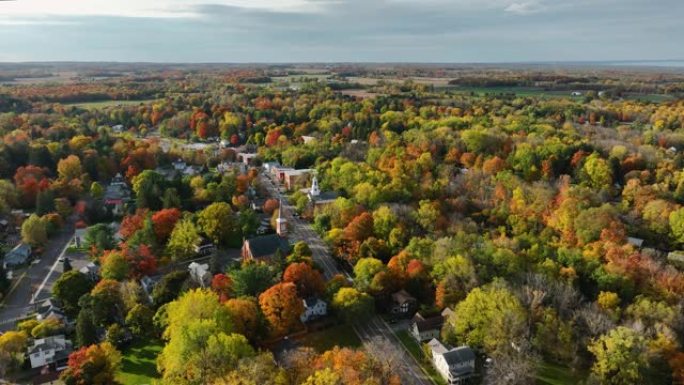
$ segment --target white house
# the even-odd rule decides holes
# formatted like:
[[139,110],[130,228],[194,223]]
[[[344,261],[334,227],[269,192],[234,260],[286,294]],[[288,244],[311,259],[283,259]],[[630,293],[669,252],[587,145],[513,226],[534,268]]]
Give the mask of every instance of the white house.
[[429,317],[425,317],[419,312],[414,315],[411,321],[410,328],[409,330],[414,338],[419,342],[428,341],[439,337],[444,320],[443,314],[437,314]]
[[34,340],[33,345],[28,350],[28,354],[32,368],[39,368],[51,364],[58,364],[66,362],[73,349],[72,342],[68,340],[62,335],[53,336]]
[[191,279],[202,287],[208,287],[211,283],[212,276],[209,270],[209,264],[199,264],[196,262],[192,262],[188,267]]
[[459,385],[466,384],[467,380],[475,375],[475,353],[469,346],[462,346],[448,350],[438,339],[432,339],[428,344],[432,352],[432,360],[435,367],[449,385]]
[[302,300],[305,308],[304,312],[301,314],[300,319],[303,323],[305,323],[327,315],[327,303],[319,298],[315,297],[311,297]]

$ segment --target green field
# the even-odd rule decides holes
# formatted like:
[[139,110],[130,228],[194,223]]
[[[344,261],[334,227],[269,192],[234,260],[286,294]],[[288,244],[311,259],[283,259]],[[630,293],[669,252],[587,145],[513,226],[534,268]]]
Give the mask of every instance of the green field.
[[152,384],[155,380],[160,378],[156,368],[156,359],[163,346],[160,340],[141,340],[124,350],[123,355],[122,367],[117,376],[117,380],[123,385],[139,385]]
[[317,352],[324,352],[336,346],[356,348],[361,346],[361,342],[352,327],[346,324],[340,324],[324,330],[307,334],[305,337],[298,341],[302,346],[306,346],[314,348]]
[[158,99],[145,99],[143,100],[108,100],[89,102],[65,103],[65,105],[78,107],[86,109],[90,109],[107,107],[114,106],[136,106],[141,104],[145,104],[156,101]]
[[586,378],[585,376],[572,372],[570,368],[556,364],[543,362],[538,365],[537,378],[537,385],[576,385]]
[[395,334],[410,353],[418,362],[422,368],[428,375],[434,383],[442,385],[446,383],[439,373],[437,373],[432,364],[426,357],[421,347],[409,333],[407,330],[403,330],[396,333]]

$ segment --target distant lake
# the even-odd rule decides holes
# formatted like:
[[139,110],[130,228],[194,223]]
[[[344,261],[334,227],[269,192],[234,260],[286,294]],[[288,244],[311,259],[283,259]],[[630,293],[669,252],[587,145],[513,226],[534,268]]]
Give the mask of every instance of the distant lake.
[[665,60],[661,61],[629,61],[609,62],[605,63],[608,65],[625,66],[639,66],[662,67],[684,67],[684,60]]

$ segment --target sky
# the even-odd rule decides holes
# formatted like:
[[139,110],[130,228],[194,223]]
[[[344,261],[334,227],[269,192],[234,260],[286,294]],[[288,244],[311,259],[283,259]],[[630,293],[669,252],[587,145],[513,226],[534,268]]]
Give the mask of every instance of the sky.
[[684,59],[684,0],[307,0],[0,0],[0,61],[91,61],[204,63],[211,62],[243,63],[326,62],[428,62],[443,63],[592,61]]

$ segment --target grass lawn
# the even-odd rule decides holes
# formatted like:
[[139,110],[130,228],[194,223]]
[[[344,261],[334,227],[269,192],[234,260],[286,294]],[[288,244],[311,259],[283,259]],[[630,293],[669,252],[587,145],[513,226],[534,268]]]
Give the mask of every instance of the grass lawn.
[[65,103],[65,105],[74,106],[87,109],[99,108],[113,106],[136,106],[141,104],[145,104],[156,101],[158,99],[146,99],[142,100],[106,100],[90,102]]
[[537,377],[537,385],[574,385],[585,379],[586,376],[572,372],[570,368],[557,364],[545,362],[541,362],[538,366]]
[[335,346],[356,348],[361,346],[361,342],[351,326],[346,324],[341,324],[321,331],[310,333],[300,340],[299,343],[304,346],[308,346],[313,348],[320,353],[329,350]]
[[122,368],[117,375],[117,380],[123,385],[139,385],[152,384],[154,380],[159,379],[159,375],[156,369],[156,359],[163,347],[161,341],[155,340],[144,340],[133,344],[123,352]]
[[403,330],[396,333],[396,335],[412,356],[417,360],[420,365],[427,373],[433,382],[441,385],[446,383],[439,373],[437,373],[431,362],[427,360],[421,347],[409,333],[407,330]]

